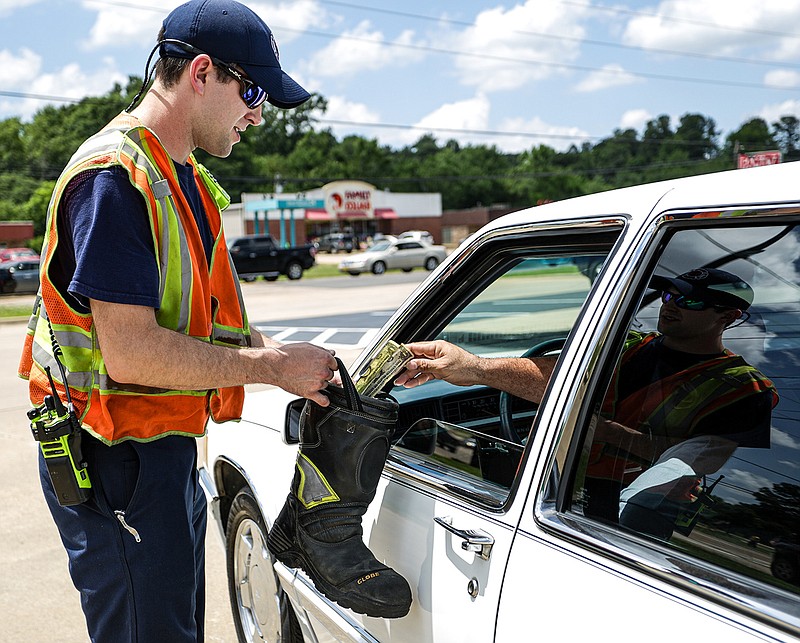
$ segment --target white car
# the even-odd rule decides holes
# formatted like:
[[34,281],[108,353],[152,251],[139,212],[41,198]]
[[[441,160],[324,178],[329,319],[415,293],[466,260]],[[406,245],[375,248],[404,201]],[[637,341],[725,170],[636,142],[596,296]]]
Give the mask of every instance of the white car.
[[376,242],[365,251],[343,259],[339,264],[338,269],[356,277],[365,272],[370,272],[376,275],[382,274],[391,269],[400,269],[408,273],[415,268],[423,268],[431,272],[447,257],[447,252],[444,246],[438,245],[431,245],[423,241],[399,238],[385,238]]
[[[444,338],[482,356],[560,355],[543,400],[539,407],[484,386],[460,387],[438,380],[413,388],[389,388],[399,405],[399,423],[374,501],[363,519],[364,541],[374,555],[408,579],[413,599],[409,615],[388,621],[356,614],[324,598],[304,573],[275,562],[265,547],[267,531],[283,505],[295,468],[299,414],[304,402],[276,389],[248,394],[243,422],[210,427],[200,474],[227,547],[229,583],[240,641],[476,642],[534,640],[555,631],[566,640],[609,641],[632,637],[653,641],[800,641],[800,580],[770,571],[775,545],[797,533],[800,498],[800,164],[790,163],[639,186],[567,200],[513,213],[491,222],[447,258],[408,298],[349,369],[356,381],[385,343]],[[740,448],[705,480],[696,500],[688,499],[670,537],[661,538],[588,515],[586,473],[596,413],[604,399],[629,331],[654,329],[660,300],[648,286],[653,275],[676,276],[696,267],[719,268],[737,274],[752,286],[756,297],[745,322],[725,332],[725,344],[773,380],[781,399],[772,411],[769,443]]]

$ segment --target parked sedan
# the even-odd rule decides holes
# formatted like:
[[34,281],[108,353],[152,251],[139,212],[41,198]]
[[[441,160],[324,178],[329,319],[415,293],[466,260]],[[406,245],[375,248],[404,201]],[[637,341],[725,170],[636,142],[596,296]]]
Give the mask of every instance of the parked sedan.
[[[294,476],[321,495],[336,493],[323,478],[310,479],[297,444],[306,402],[276,388],[249,393],[241,422],[210,426],[199,473],[226,546],[232,607],[240,641],[506,642],[550,637],[572,641],[612,641],[632,634],[653,643],[800,641],[800,587],[784,557],[770,568],[772,551],[781,554],[781,543],[798,530],[800,424],[800,276],[796,263],[800,244],[800,166],[797,162],[707,175],[617,190],[551,203],[501,217],[474,234],[412,293],[348,369],[357,384],[370,376],[384,347],[426,340],[446,340],[484,358],[558,356],[538,406],[485,383],[462,387],[440,378],[410,389],[392,385],[391,375],[382,388],[400,407],[376,494],[361,522],[364,543],[377,559],[406,578],[413,594],[409,614],[391,620],[369,617],[332,602],[301,569],[275,559],[267,546],[267,532],[276,522]],[[661,303],[670,301],[667,326],[695,315],[718,320],[722,314],[701,301],[677,301],[675,293],[653,289],[653,277],[704,279],[714,267],[744,279],[729,288],[755,293],[746,315],[724,332],[724,346],[772,380],[779,396],[770,416],[750,426],[746,417],[728,426],[705,425],[704,441],[670,433],[668,457],[665,437],[631,408],[632,427],[612,432],[606,414],[624,378],[614,376],[632,341],[662,326]],[[674,373],[672,388],[683,397],[668,410],[652,384],[642,402],[661,413],[688,415],[697,403],[731,404],[736,364],[719,371],[719,388],[685,386]],[[595,457],[622,452],[625,477],[604,480],[589,470]],[[723,360],[722,353],[700,356],[669,349],[677,369],[696,370],[698,360]],[[619,500],[636,484],[641,521],[628,520]],[[678,495],[670,480],[685,484]],[[352,466],[355,481],[366,474]]]
[[39,269],[40,263],[38,258],[36,259],[30,259],[11,261],[0,263],[0,289],[4,293],[37,293],[39,286]]
[[444,246],[428,244],[422,241],[397,238],[386,238],[377,242],[364,252],[349,257],[341,261],[339,265],[339,270],[354,276],[367,272],[379,275],[390,269],[400,269],[408,273],[415,268],[424,268],[429,271],[433,270],[445,259],[447,254]]

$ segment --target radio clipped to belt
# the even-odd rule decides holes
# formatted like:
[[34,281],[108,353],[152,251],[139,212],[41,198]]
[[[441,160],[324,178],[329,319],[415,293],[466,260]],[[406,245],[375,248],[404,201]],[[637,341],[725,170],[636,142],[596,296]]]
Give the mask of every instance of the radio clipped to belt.
[[57,392],[49,367],[45,367],[52,394],[45,396],[42,405],[29,410],[27,415],[31,423],[31,429],[34,439],[39,442],[46,466],[60,506],[70,506],[84,503],[91,497],[91,483],[81,449],[82,430],[73,406],[69,389],[66,385],[66,374],[59,358],[61,351],[51,330],[55,358],[65,384],[67,403],[65,407]]

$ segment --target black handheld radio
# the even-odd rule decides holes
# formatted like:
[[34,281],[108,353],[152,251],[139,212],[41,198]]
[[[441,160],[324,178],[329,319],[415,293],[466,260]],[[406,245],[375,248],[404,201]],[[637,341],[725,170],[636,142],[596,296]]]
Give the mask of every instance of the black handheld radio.
[[66,386],[67,408],[62,402],[55,387],[49,367],[45,367],[52,394],[45,397],[41,406],[29,410],[27,415],[31,423],[31,429],[34,439],[39,442],[46,466],[60,506],[70,506],[84,503],[91,497],[91,483],[81,449],[81,427],[73,407],[69,390]]

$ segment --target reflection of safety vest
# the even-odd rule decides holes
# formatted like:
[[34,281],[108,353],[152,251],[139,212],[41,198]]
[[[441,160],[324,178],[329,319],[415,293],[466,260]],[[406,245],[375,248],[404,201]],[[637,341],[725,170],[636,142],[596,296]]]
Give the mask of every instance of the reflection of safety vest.
[[45,370],[48,366],[62,400],[66,399],[62,377],[54,356],[54,345],[61,346],[61,362],[66,366],[70,393],[83,427],[108,444],[130,439],[144,441],[170,434],[203,435],[209,413],[218,421],[240,418],[244,395],[243,386],[210,390],[170,390],[118,383],[109,377],[100,351],[92,315],[77,311],[54,285],[58,266],[52,263],[59,236],[57,212],[67,184],[82,171],[118,166],[127,170],[132,185],[143,195],[148,213],[160,278],[160,308],[154,312],[158,325],[210,343],[238,347],[250,345],[250,333],[239,285],[226,246],[219,213],[231,200],[204,167],[189,156],[214,241],[210,266],[195,219],[179,184],[172,161],[154,133],[141,125],[136,119],[123,113],[80,147],[57,182],[48,210],[48,221],[42,256],[40,293],[29,326],[19,372],[20,376],[29,380],[30,401],[38,406],[50,389]]
[[[703,361],[657,381],[658,394],[648,384],[621,400],[618,389],[621,372],[635,355],[645,346],[658,337],[657,333],[647,334],[631,333],[603,405],[602,416],[642,433],[664,438],[674,444],[692,437],[697,424],[711,414],[733,403],[762,392],[771,391],[773,396],[773,407],[779,400],[773,383],[741,357],[725,349],[722,355]],[[630,479],[625,475],[637,473],[651,464],[627,452],[623,438],[617,444],[593,442],[587,476],[620,481]]]

